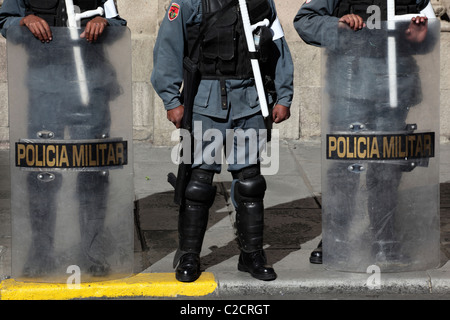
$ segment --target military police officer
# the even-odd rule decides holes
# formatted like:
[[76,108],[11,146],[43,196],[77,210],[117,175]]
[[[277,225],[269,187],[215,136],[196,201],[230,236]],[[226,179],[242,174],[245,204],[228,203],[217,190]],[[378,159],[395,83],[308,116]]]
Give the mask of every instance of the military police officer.
[[[410,108],[421,101],[422,95],[417,63],[410,54],[402,54],[401,48],[397,61],[398,71],[396,75],[398,83],[398,106],[392,106],[385,98],[390,96],[388,80],[377,76],[378,70],[385,70],[387,58],[386,43],[375,43],[372,50],[353,50],[359,54],[344,53],[336,49],[327,62],[327,91],[332,102],[327,119],[330,132],[347,131],[350,123],[361,123],[363,130],[376,131],[405,131],[408,112]],[[348,30],[353,32],[354,45],[350,36],[346,39],[347,51],[351,52],[352,46],[357,47],[358,39],[365,39],[361,43],[369,43],[370,39],[376,39],[366,25],[373,12],[368,6],[376,5],[380,14],[378,18],[382,21],[387,21],[388,1],[356,0],[307,0],[299,10],[294,20],[294,25],[301,38],[310,45],[328,47],[333,51],[338,30]],[[371,224],[370,230],[376,230],[374,236],[379,246],[374,248],[380,261],[391,261],[399,258],[399,243],[395,235],[394,224],[397,201],[396,195],[402,172],[407,171],[404,166],[386,163],[370,163],[367,167],[366,183],[369,194],[367,203]],[[359,174],[348,174],[348,163],[333,163],[326,173],[329,189],[333,199],[328,199],[330,207],[335,215],[336,228],[348,229],[348,215],[356,206],[356,194],[359,183]],[[395,15],[412,14],[411,23],[405,23],[404,33],[398,32],[397,44],[398,48],[415,46],[417,52],[424,51],[433,46],[433,38],[427,35],[427,16],[418,15],[431,7],[428,0],[396,0],[395,5]],[[311,254],[310,263],[322,263],[322,240]],[[334,239],[335,241],[348,241],[345,239]],[[341,253],[344,258],[347,253]]]
[[[39,49],[53,40],[52,27],[66,27],[68,19],[65,0],[5,0],[0,9],[0,32],[6,38],[9,27],[20,26],[28,29],[38,40],[25,44],[28,52],[27,87],[29,91],[28,120],[28,139],[64,139],[67,132],[71,139],[100,139],[108,136],[110,124],[109,102],[117,96],[120,90],[113,67],[105,60],[93,66],[87,76],[90,86],[88,90],[89,101],[80,100],[80,88],[75,85],[67,85],[68,73],[66,66],[74,62],[72,57],[63,56],[52,60],[40,54],[47,51]],[[23,272],[25,276],[46,276],[55,270],[58,262],[54,250],[54,244],[57,210],[56,197],[62,185],[63,174],[59,172],[52,172],[47,175],[30,172],[27,178],[32,241]],[[89,273],[95,276],[106,276],[110,269],[105,257],[105,249],[102,240],[106,210],[106,199],[108,192],[108,171],[85,171],[77,174],[77,194],[79,205],[82,256]],[[84,29],[80,36],[90,42],[96,42],[108,25],[125,26],[127,22],[118,15],[113,0],[74,0],[73,5],[78,7],[81,12],[103,8],[104,14],[81,20],[81,25]],[[102,54],[100,49],[97,54]]]
[[[51,26],[59,27],[63,26],[67,26],[67,14],[65,14],[65,2],[61,0],[5,0],[0,10],[0,26],[2,35],[6,37],[7,29],[11,26],[17,25],[26,26],[40,41],[47,42],[52,40]],[[73,4],[79,6],[82,11],[93,10],[100,6],[105,9],[105,16],[97,16],[91,19],[85,19],[81,22],[85,27],[85,32],[80,36],[84,37],[89,41],[95,41],[102,33],[106,25],[114,25],[121,26],[126,25],[126,21],[121,18],[117,13],[113,0],[75,0]]]
[[[167,118],[179,129],[184,113],[184,107],[180,95],[183,78],[183,58],[194,50],[199,52],[198,61],[201,79],[193,106],[194,132],[199,123],[203,131],[212,128],[222,131],[223,143],[227,143],[226,138],[226,131],[231,129],[254,130],[266,129],[261,111],[253,74],[237,0],[179,0],[171,3],[168,11],[162,22],[154,50],[154,67],[152,75],[152,84],[163,101],[167,114]],[[272,267],[268,266],[263,248],[263,217],[264,211],[263,200],[267,184],[261,173],[259,161],[249,161],[250,158],[258,159],[258,155],[250,154],[248,146],[243,152],[247,160],[230,163],[228,169],[234,178],[232,195],[236,208],[236,226],[241,248],[238,269],[249,273],[254,277],[261,280],[272,280],[276,278],[276,274]],[[214,200],[216,191],[212,184],[214,174],[220,172],[222,164],[203,161],[192,165],[191,177],[185,191],[185,203],[180,206],[179,219],[179,246],[174,263],[178,280],[188,282],[195,281],[200,275],[200,253],[208,218],[208,211]],[[289,118],[293,92],[293,65],[289,50],[280,25],[273,0],[248,0],[247,4],[252,24],[267,19],[269,20],[270,34],[265,58],[272,70],[264,75],[271,75],[273,92],[268,101],[274,105],[270,118],[277,124]],[[212,25],[206,30],[200,26],[208,21]],[[208,146],[208,142],[203,142],[203,151]],[[200,39],[198,48],[196,48],[196,39]]]

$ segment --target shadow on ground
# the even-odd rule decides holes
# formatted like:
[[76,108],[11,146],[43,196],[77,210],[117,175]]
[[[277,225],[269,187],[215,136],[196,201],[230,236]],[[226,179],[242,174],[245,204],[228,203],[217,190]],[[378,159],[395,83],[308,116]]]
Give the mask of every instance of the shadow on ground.
[[[320,198],[306,198],[265,208],[265,242],[271,246],[267,249],[270,263],[274,264],[293,252],[301,249],[301,244],[309,241],[321,235],[321,213]],[[137,234],[136,253],[141,256],[141,270],[145,269],[177,249],[178,242],[177,223],[178,208],[173,202],[173,191],[158,193],[137,201]],[[441,242],[442,262],[445,263],[450,257],[450,183],[442,183],[440,187],[441,215]],[[239,254],[238,244],[236,239],[219,248],[215,246],[210,247],[211,253],[202,258],[202,268],[207,269]],[[210,216],[208,228],[232,213],[228,210],[223,209],[227,204],[229,183],[225,182],[218,186],[218,190],[215,202],[210,211]]]

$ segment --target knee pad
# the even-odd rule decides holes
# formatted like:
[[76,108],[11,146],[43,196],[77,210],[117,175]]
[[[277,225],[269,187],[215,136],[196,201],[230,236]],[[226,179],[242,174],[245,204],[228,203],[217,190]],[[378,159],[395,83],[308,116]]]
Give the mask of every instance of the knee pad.
[[186,188],[185,193],[186,203],[191,205],[195,205],[211,207],[214,201],[215,196],[217,187],[211,185],[213,180],[214,172],[200,169],[193,169],[191,173],[191,177],[189,182]]
[[232,194],[236,203],[243,202],[247,202],[262,201],[264,197],[267,187],[265,178],[261,174],[259,166],[251,166],[253,167],[246,168],[232,175],[235,179],[233,182],[233,190]]
[[266,187],[266,183],[265,178],[261,175],[242,181],[239,181],[237,185],[237,191],[241,197],[250,201],[262,200],[264,198]]

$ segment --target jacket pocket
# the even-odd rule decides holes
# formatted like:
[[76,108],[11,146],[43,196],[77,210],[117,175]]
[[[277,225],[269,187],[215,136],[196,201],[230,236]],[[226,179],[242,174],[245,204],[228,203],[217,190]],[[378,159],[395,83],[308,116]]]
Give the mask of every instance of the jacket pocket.
[[258,94],[256,88],[257,87],[253,85],[248,87],[247,87],[245,91],[246,93],[246,98],[248,105],[252,108],[253,108],[259,105],[259,99]]
[[194,100],[194,105],[195,107],[199,107],[206,108],[208,105],[211,93],[212,83],[213,82],[209,80],[205,80],[200,82],[197,94]]

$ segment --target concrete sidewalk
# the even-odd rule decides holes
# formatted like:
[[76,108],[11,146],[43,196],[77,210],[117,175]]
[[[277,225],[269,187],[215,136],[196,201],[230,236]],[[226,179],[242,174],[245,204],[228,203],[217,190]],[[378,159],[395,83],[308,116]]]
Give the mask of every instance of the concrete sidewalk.
[[0,183],[0,281],[0,299],[47,299],[149,297],[183,297],[192,296],[207,299],[234,297],[245,295],[278,299],[304,294],[343,294],[347,295],[396,294],[442,294],[450,292],[450,265],[447,261],[450,255],[450,187],[446,182],[450,181],[450,144],[441,144],[441,268],[421,272],[387,273],[381,275],[381,285],[376,287],[368,286],[367,282],[371,274],[327,271],[323,266],[309,264],[309,256],[320,240],[321,224],[320,143],[316,141],[304,142],[280,142],[279,170],[277,175],[266,175],[268,189],[265,200],[266,212],[265,217],[266,225],[265,234],[266,250],[269,261],[274,267],[279,277],[275,281],[267,282],[259,281],[237,270],[237,264],[239,252],[233,228],[234,216],[230,197],[231,175],[224,169],[215,179],[218,190],[204,242],[202,254],[202,266],[205,271],[200,279],[192,284],[177,283],[173,275],[172,261],[177,245],[177,208],[173,203],[173,189],[167,181],[167,173],[176,172],[177,167],[170,159],[172,148],[153,147],[149,144],[135,144],[134,149],[135,188],[138,219],[135,248],[135,275],[127,279],[97,284],[87,284],[77,291],[68,291],[65,285],[25,284],[10,279],[10,246],[9,163],[7,151],[0,151],[0,168],[3,178]]

